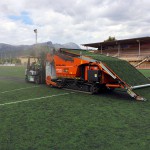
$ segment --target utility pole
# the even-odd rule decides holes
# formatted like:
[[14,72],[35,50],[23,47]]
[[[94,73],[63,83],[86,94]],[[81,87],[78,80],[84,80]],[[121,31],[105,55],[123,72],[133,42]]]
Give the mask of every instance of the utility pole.
[[34,29],[35,37],[35,45],[33,50],[33,54],[34,56],[38,56],[38,52],[37,39],[37,29]]
[[37,29],[34,29],[35,37],[35,42],[37,45]]

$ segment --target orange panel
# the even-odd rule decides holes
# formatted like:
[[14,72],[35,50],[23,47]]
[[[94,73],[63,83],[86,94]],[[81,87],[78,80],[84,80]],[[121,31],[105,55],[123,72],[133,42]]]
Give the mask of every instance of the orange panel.
[[69,61],[60,58],[59,56],[55,55],[54,58],[55,61],[56,75],[60,77],[76,77],[78,67],[82,64],[89,62],[84,60],[83,60],[79,58],[73,58],[73,61],[67,60]]

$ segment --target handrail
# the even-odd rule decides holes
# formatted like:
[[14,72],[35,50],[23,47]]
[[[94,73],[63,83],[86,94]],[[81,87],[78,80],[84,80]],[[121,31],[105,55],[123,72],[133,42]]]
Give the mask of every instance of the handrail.
[[146,56],[142,61],[135,65],[133,66],[136,67],[137,67],[146,61],[150,58],[150,56]]

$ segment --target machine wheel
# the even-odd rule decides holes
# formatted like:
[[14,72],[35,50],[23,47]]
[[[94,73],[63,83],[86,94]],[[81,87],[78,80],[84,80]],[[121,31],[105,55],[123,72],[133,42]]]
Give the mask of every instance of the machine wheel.
[[37,84],[40,84],[40,77],[38,76],[35,80],[36,85]]
[[90,88],[90,93],[93,94],[97,94],[99,90],[99,89],[96,85],[92,85]]
[[62,88],[63,88],[62,82],[57,82],[57,88],[61,89]]
[[66,83],[66,79],[61,79],[63,80],[57,81],[57,87],[59,88],[63,88],[64,87]]
[[29,81],[28,82],[28,77],[26,75],[25,80],[25,82],[28,83]]

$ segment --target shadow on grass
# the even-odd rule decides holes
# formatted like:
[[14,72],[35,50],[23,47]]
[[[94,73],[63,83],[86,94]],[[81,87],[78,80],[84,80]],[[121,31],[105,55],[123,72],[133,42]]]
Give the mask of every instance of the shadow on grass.
[[114,90],[116,91],[101,93],[97,94],[97,96],[99,96],[109,98],[115,100],[120,100],[118,101],[122,100],[127,101],[131,101],[135,100],[135,99],[129,96],[126,92],[127,91],[119,90]]

